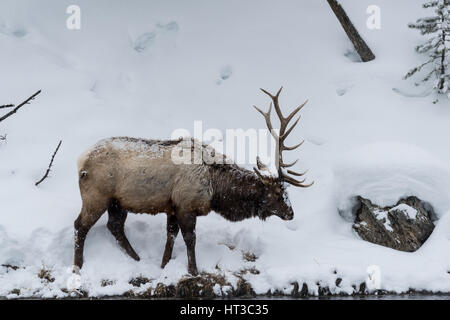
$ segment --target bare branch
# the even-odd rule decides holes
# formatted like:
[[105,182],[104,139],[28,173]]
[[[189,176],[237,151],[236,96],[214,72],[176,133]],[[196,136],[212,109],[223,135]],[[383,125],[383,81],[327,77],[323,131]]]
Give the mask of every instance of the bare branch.
[[15,106],[12,104],[7,104],[5,105],[0,105],[0,109],[9,108],[11,108]]
[[36,93],[31,96],[26,100],[17,106],[12,110],[6,114],[4,116],[0,117],[0,122],[4,121],[5,120],[14,114],[22,107],[27,104],[34,99],[37,95],[41,93],[41,90],[40,90],[36,92]]
[[47,179],[50,172],[56,155],[59,150],[60,147],[62,143],[62,140],[60,140],[55,151],[54,152],[51,158],[51,160],[48,167],[46,172],[42,178],[37,182],[34,184],[37,186],[42,183],[45,179]]

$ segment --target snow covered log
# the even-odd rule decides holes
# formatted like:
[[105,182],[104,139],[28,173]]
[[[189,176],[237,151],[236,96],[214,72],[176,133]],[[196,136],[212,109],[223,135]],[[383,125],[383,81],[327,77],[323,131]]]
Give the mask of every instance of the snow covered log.
[[410,197],[400,200],[395,206],[387,207],[381,207],[362,197],[358,197],[358,207],[353,228],[361,238],[367,241],[384,246],[403,251],[412,252],[418,250],[431,234],[434,228],[434,225],[431,219],[433,214],[432,208],[416,197]]

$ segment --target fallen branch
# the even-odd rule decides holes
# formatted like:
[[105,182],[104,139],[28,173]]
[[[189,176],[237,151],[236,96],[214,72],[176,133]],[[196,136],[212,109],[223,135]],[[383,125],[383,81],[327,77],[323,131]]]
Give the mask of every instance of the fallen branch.
[[27,104],[34,99],[37,95],[41,93],[41,90],[38,91],[26,100],[17,106],[12,110],[6,114],[4,116],[0,117],[0,122],[4,121],[5,120],[14,114],[22,107]]
[[343,8],[337,0],[326,0],[335,14],[340,23],[361,59],[364,63],[375,59],[375,56],[364,40],[362,38]]
[[62,140],[60,140],[56,149],[53,154],[49,165],[46,172],[42,178],[37,182],[34,184],[37,186],[42,183],[45,179],[47,179],[51,170],[54,160],[55,157],[62,143]]

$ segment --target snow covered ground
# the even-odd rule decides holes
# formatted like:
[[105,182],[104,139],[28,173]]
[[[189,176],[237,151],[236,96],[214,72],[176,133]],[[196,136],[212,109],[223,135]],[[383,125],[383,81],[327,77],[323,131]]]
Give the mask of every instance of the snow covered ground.
[[[217,272],[216,265],[233,281],[232,273],[253,266],[261,272],[244,276],[259,294],[271,289],[290,290],[292,281],[306,282],[312,294],[317,293],[317,282],[335,292],[349,292],[367,278],[367,266],[379,265],[382,289],[403,292],[410,288],[450,292],[450,102],[444,99],[433,105],[431,96],[422,96],[427,88],[414,86],[414,80],[402,81],[403,74],[424,59],[414,52],[415,45],[423,40],[418,33],[407,28],[407,24],[424,15],[420,0],[341,0],[347,12],[376,55],[376,60],[364,64],[353,61],[348,53],[353,48],[325,1],[267,0],[187,1],[182,0],[122,1],[116,0],[76,1],[82,12],[81,30],[66,29],[66,9],[73,1],[31,1],[3,0],[0,4],[0,104],[19,103],[41,88],[43,93],[13,117],[1,123],[0,134],[8,133],[7,143],[0,143],[0,264],[21,266],[16,271],[0,266],[0,296],[17,297],[10,292],[18,288],[21,296],[64,296],[73,255],[73,224],[81,205],[77,181],[76,158],[87,148],[102,138],[121,135],[166,139],[177,127],[193,131],[194,120],[202,120],[204,128],[266,128],[263,120],[251,106],[267,106],[267,98],[257,88],[262,87],[274,92],[283,84],[282,105],[291,108],[308,99],[299,128],[292,133],[291,143],[303,138],[307,141],[291,159],[300,158],[298,169],[309,169],[308,177],[316,182],[310,189],[289,188],[290,198],[295,210],[295,220],[286,222],[274,217],[264,222],[254,219],[236,223],[228,222],[214,213],[197,220],[197,260],[199,271]],[[177,238],[173,258],[163,271],[159,266],[165,244],[165,216],[129,215],[125,231],[142,260],[136,263],[122,252],[107,229],[105,215],[88,234],[81,283],[91,296],[121,294],[130,289],[129,280],[140,275],[164,283],[173,283],[186,274],[187,257],[182,237]],[[362,241],[353,231],[345,212],[355,194],[362,195],[381,205],[394,205],[401,196],[416,195],[434,205],[438,219],[433,234],[416,253],[401,252]],[[373,3],[381,8],[381,30],[366,29],[366,8]],[[63,140],[50,178],[37,188],[33,183],[41,178],[59,138]],[[49,269],[56,281],[49,283],[36,276],[42,268]],[[252,252],[258,257],[255,262],[244,261],[241,252]],[[102,287],[101,280],[111,280],[114,284]],[[343,280],[339,287],[334,284],[339,276]]]

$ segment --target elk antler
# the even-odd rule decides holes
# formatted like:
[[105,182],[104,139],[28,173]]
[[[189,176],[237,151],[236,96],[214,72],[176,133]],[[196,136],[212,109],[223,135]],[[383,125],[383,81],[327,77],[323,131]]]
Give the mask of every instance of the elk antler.
[[[260,89],[272,99],[268,112],[264,112],[256,106],[253,107],[262,114],[265,119],[267,127],[277,143],[278,151],[278,157],[276,160],[276,165],[280,181],[284,181],[298,187],[310,187],[314,182],[304,185],[305,179],[299,181],[292,177],[284,173],[283,169],[291,167],[296,164],[298,160],[288,164],[283,162],[282,152],[286,150],[288,151],[293,150],[301,146],[304,142],[304,140],[298,144],[290,147],[286,146],[284,143],[287,137],[298,123],[301,116],[299,116],[295,122],[287,129],[289,123],[292,119],[303,107],[308,101],[307,100],[286,117],[283,116],[280,108],[278,99],[283,87],[281,87],[275,96],[263,89]],[[280,121],[280,127],[278,135],[271,124],[271,115],[272,105],[273,105]],[[303,176],[308,172],[298,173],[287,169],[287,173],[296,176]],[[260,176],[261,176],[260,172],[254,167],[255,172]]]

